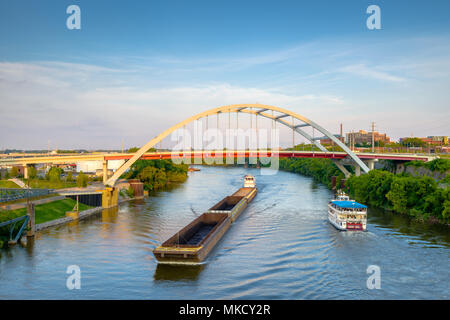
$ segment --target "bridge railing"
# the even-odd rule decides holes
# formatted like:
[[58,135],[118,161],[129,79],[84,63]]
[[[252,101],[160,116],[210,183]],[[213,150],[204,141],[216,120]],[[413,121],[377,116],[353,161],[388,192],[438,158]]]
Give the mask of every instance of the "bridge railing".
[[0,203],[4,202],[17,200],[27,198],[42,196],[48,195],[54,193],[54,189],[37,189],[5,188],[0,188]]

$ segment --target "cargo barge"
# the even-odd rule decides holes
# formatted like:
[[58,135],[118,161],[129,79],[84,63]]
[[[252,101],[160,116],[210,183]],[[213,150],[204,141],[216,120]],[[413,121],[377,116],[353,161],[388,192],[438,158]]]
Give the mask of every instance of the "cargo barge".
[[257,192],[255,180],[253,176],[246,175],[244,179],[244,187],[240,189],[230,196],[226,197],[194,220],[171,237],[160,246],[154,249],[153,253],[158,263],[175,264],[197,264],[202,263],[233,223],[245,209],[255,196]]

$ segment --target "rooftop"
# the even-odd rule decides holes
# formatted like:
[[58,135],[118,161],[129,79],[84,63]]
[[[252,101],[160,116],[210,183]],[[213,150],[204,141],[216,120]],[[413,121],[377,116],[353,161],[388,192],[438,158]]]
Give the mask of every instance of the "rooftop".
[[361,208],[366,208],[368,207],[355,201],[341,201],[333,200],[332,203],[342,208],[349,208],[351,209],[356,208],[363,209]]

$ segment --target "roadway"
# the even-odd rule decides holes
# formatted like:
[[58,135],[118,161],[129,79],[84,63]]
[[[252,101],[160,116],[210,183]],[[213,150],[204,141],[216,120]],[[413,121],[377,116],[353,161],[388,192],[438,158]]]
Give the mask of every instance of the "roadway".
[[[203,151],[190,151],[168,152],[149,152],[142,155],[141,159],[155,160],[156,159],[171,159],[175,157],[193,158],[223,156],[238,158],[243,157],[262,157],[299,158],[315,158],[346,159],[348,154],[344,152],[302,151],[290,151],[252,150],[242,151],[234,150],[224,151],[207,150]],[[3,157],[0,161],[0,166],[6,166],[40,164],[69,164],[84,161],[93,161],[126,160],[130,159],[135,153],[97,153],[93,154],[71,154],[32,156],[26,155],[20,156],[16,154],[14,157]],[[437,157],[419,154],[376,153],[355,153],[362,160],[384,160],[407,161],[417,160],[420,161],[431,161]]]

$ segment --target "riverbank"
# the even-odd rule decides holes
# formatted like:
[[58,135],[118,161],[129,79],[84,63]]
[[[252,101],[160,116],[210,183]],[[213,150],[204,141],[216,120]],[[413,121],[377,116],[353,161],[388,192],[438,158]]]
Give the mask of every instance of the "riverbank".
[[[66,211],[72,211],[77,201],[61,196],[49,199],[43,199],[39,201],[35,201],[35,232],[40,231],[52,227],[83,219],[101,211],[105,208],[102,207],[93,207],[80,203],[79,204],[79,213],[77,218],[66,216]],[[0,210],[0,222],[3,222],[26,215],[28,210],[25,207],[13,210]],[[9,238],[9,230],[4,227],[0,229],[0,248],[2,248]],[[134,197],[120,197],[118,204],[138,199]],[[14,231],[17,232],[17,229],[21,226],[16,226]]]
[[441,188],[435,180],[428,176],[414,176],[407,174],[394,174],[390,172],[381,170],[373,170],[366,174],[357,177],[352,175],[346,182],[346,191],[357,201],[373,207],[391,211],[398,214],[406,215],[417,220],[430,223],[441,223],[450,226],[450,187]]
[[[364,174],[358,177],[352,175],[346,182],[346,192],[357,201],[372,207],[387,210],[397,214],[406,215],[419,221],[431,223],[439,223],[450,226],[450,186],[440,186],[440,182],[446,180],[436,181],[431,176],[413,176],[407,173],[396,174],[388,171],[375,169],[368,174]],[[315,181],[320,182],[331,188],[331,176],[337,176],[337,186],[340,180],[344,178],[342,174],[330,159],[280,159],[280,169],[313,177]],[[437,159],[426,164],[427,168],[435,169],[440,171],[448,167],[449,160]],[[405,163],[405,167],[417,165],[416,163],[409,164]]]
[[127,179],[138,179],[144,183],[144,189],[148,191],[162,190],[170,184],[173,183],[180,183],[186,181],[188,176],[187,174],[189,167],[187,164],[175,164],[170,160],[137,160],[130,169],[122,178]]

